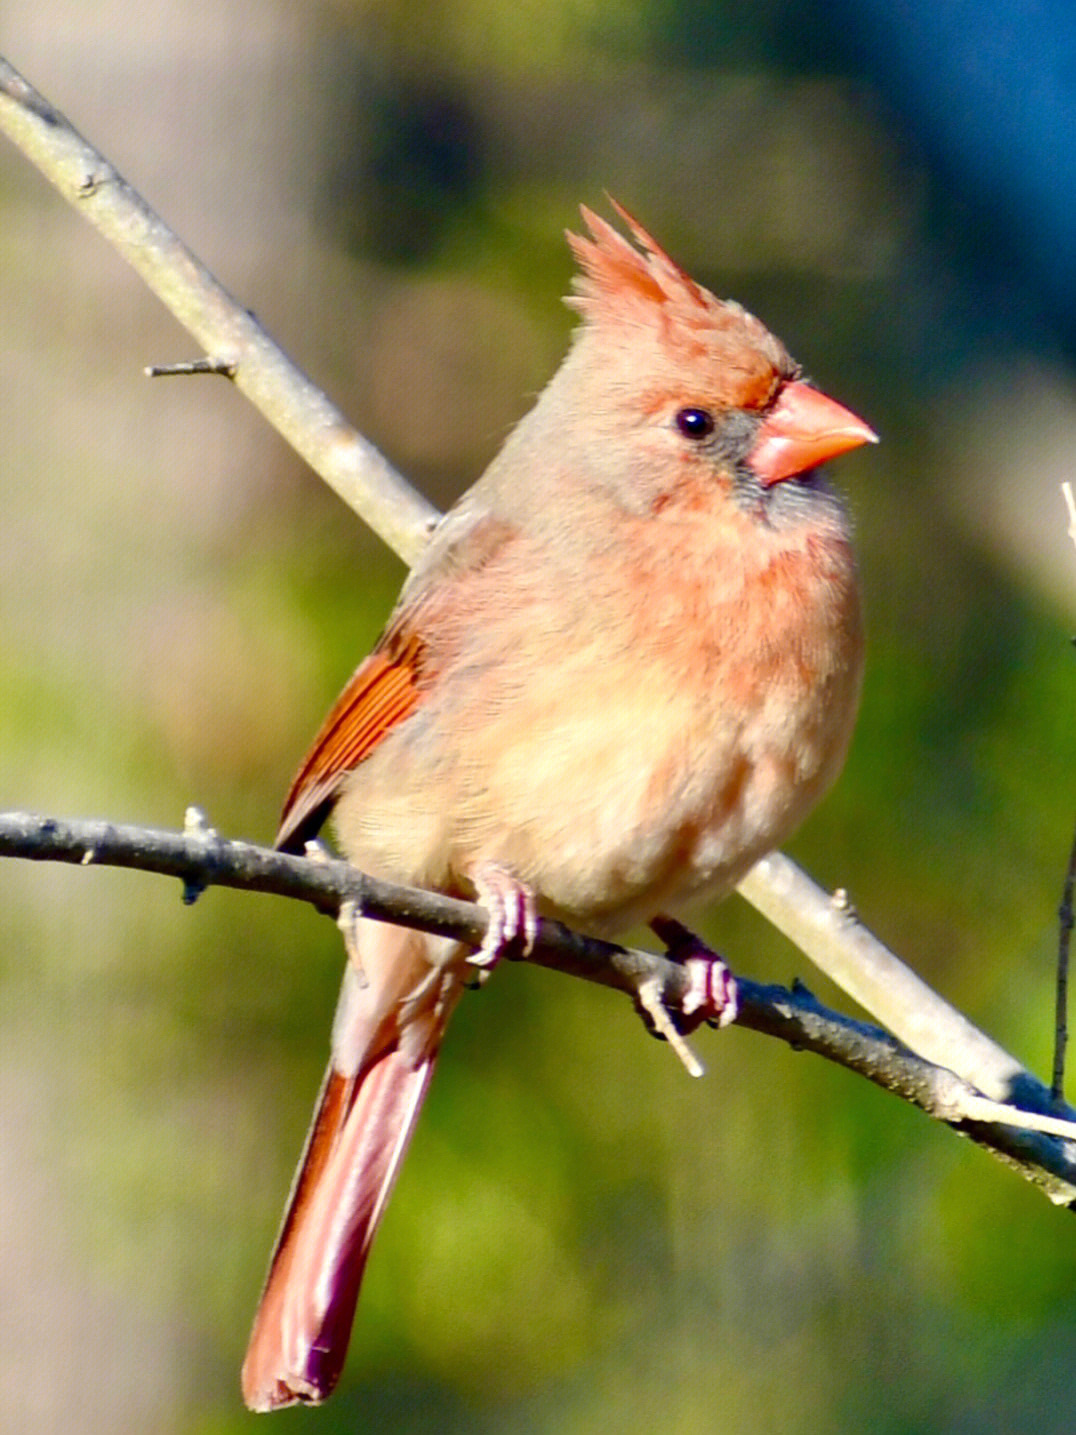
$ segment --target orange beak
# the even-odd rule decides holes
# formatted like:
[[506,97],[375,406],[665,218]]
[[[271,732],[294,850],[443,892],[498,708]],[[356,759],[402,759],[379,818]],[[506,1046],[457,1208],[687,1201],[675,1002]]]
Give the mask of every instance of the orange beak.
[[877,435],[857,416],[802,380],[785,384],[776,403],[766,416],[747,462],[766,487],[803,473],[826,461],[867,443],[877,443]]

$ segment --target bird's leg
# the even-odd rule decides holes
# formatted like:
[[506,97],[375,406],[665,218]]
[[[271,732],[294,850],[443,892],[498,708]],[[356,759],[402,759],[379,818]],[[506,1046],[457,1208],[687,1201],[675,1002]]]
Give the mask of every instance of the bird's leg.
[[361,906],[351,898],[342,901],[336,920],[338,928],[342,934],[349,963],[358,976],[359,984],[363,987],[368,986],[368,980],[362,964],[358,934],[360,921],[363,915]]

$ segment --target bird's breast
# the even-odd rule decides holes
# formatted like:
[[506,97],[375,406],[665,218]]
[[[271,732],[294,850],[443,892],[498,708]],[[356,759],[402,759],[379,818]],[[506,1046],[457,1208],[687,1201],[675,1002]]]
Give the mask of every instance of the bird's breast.
[[836,775],[848,745],[858,699],[862,643],[857,581],[848,541],[840,530],[790,535],[763,534],[746,561],[741,541],[734,557],[705,549],[663,553],[663,571],[640,571],[637,562],[613,562],[593,588],[585,640],[571,642],[562,634],[496,722],[482,734],[490,760],[470,808],[473,845],[492,844],[557,914],[612,930],[667,904],[730,888],[760,856],[785,840]]
[[763,535],[749,561],[699,546],[698,552],[651,552],[650,567],[606,553],[586,584],[545,585],[530,596],[529,621],[520,622],[520,602],[486,607],[483,628],[439,676],[425,704],[354,775],[340,814],[352,859],[399,880],[466,890],[466,872],[480,862],[496,861],[533,889],[545,911],[597,930],[612,931],[694,895],[728,890],[762,854],[783,842],[835,775],[848,745],[859,687],[861,636],[855,574],[847,541],[838,533],[819,544],[808,534],[783,543]]

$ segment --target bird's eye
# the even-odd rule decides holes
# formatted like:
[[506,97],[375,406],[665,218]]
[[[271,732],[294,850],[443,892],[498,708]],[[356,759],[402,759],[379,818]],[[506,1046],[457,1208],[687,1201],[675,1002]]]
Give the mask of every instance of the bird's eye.
[[700,440],[706,438],[714,431],[715,423],[712,414],[704,409],[693,407],[687,407],[678,411],[675,417],[676,425],[682,435],[693,440]]

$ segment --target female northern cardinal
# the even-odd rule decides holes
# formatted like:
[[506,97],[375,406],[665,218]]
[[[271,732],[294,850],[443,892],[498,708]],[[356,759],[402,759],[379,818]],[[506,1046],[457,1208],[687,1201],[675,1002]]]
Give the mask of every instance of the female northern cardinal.
[[359,921],[332,1034],[330,1065],[264,1289],[243,1371],[244,1398],[255,1411],[324,1399],[343,1365],[364,1264],[431,1076],[446,1024],[476,961],[486,965],[509,939],[533,942],[539,912],[605,935],[701,894],[722,895],[792,831],[839,771],[850,738],[860,686],[862,639],[856,571],[843,507],[815,470],[820,463],[875,438],[863,422],[807,384],[783,347],[753,315],[697,286],[618,205],[638,248],[584,208],[591,237],[567,236],[582,269],[569,303],[583,316],[568,357],[488,470],[444,518],[406,585],[385,632],[332,709],[287,796],[277,846],[299,851],[332,812],[341,849],[356,866],[386,879],[479,898],[490,910],[490,934],[478,955],[453,942],[368,920]]

